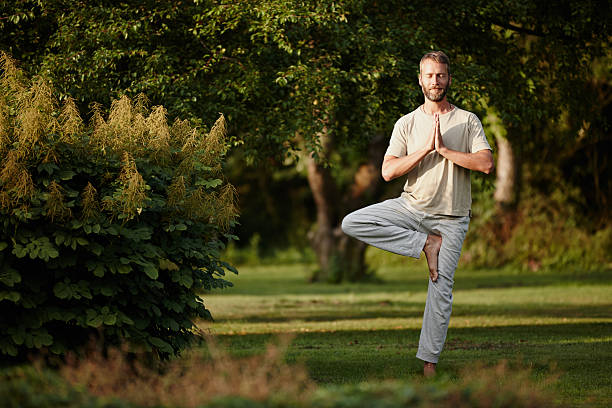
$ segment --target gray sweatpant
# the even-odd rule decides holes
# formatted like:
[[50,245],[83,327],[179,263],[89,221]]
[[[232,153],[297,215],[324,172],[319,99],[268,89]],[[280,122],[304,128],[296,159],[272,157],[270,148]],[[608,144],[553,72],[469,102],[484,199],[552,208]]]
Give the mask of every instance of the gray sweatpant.
[[445,342],[452,309],[452,293],[454,273],[458,263],[463,242],[467,232],[470,218],[466,216],[431,215],[415,209],[408,205],[404,198],[400,197],[366,207],[347,215],[342,222],[342,228],[345,233],[370,245],[401,255],[419,258],[424,246],[428,234],[440,235],[443,239],[438,259],[438,278],[436,282],[429,280],[428,293],[424,313],[418,351],[416,357],[427,362],[437,363]]

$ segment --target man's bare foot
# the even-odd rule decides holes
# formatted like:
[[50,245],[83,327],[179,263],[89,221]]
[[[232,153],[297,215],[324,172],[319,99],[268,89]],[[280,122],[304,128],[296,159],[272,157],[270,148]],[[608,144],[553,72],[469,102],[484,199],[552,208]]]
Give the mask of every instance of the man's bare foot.
[[424,364],[424,375],[426,378],[430,378],[434,376],[436,372],[436,363],[426,362]]
[[438,277],[438,254],[439,254],[442,242],[442,237],[437,235],[430,234],[427,238],[426,242],[423,249],[427,260],[429,271],[430,277],[432,282],[436,282]]

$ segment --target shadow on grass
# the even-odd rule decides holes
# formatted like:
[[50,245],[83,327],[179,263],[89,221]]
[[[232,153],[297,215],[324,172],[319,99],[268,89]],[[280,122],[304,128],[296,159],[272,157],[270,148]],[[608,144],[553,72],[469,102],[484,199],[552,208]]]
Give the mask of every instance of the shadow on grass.
[[[277,273],[264,276],[250,268],[246,268],[236,277],[229,278],[236,283],[234,287],[212,292],[216,294],[253,295],[261,296],[282,294],[287,295],[313,295],[386,292],[393,293],[409,291],[419,292],[426,291],[428,275],[425,269],[412,267],[405,268],[405,273],[395,266],[392,279],[382,273],[378,282],[332,284],[324,283],[309,283],[306,277],[302,278],[296,276],[295,270],[296,266],[287,266],[288,272],[285,276],[282,272],[283,267],[279,265]],[[496,269],[489,270],[465,269],[459,268],[455,274],[455,290],[537,287],[555,285],[571,285],[612,284],[612,269],[605,269],[590,271],[580,271],[570,270],[530,272],[526,271],[518,271],[512,268]]]
[[[297,320],[305,322],[329,322],[353,320],[385,318],[413,318],[422,316],[425,302],[389,302],[358,302],[327,304],[316,310],[293,309],[294,307],[284,307],[277,305],[274,311],[267,312],[263,316],[257,310],[251,314],[244,312],[237,318],[224,318],[216,319],[216,323],[227,323],[235,321],[247,323],[276,323],[289,322]],[[454,304],[452,318],[479,316],[480,317],[501,316],[509,318],[526,317],[557,318],[612,318],[612,303],[599,305],[570,305],[559,303],[523,303],[519,304]]]
[[[591,351],[594,346],[608,353],[608,357],[612,357],[612,342],[597,340],[612,337],[612,323],[582,323],[492,326],[486,327],[452,327],[452,321],[447,336],[447,347],[451,349],[490,349],[492,344],[518,348],[534,346],[586,344]],[[388,344],[401,348],[417,346],[421,329],[411,329],[399,328],[394,329],[342,330],[291,332],[294,337],[291,348],[302,348],[319,349],[331,346],[352,346],[359,347]],[[254,333],[241,335],[227,334],[215,336],[223,343],[227,343],[229,350],[234,351],[246,348],[264,348],[269,341],[279,336],[280,333]]]

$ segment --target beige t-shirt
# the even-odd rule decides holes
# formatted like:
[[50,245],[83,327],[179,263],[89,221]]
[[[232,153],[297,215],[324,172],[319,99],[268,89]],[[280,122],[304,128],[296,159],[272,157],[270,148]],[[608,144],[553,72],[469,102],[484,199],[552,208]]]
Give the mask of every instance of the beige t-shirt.
[[[471,193],[470,170],[455,164],[433,150],[419,162],[408,174],[402,195],[412,207],[430,214],[460,216],[470,215],[471,205]],[[477,116],[470,112],[455,107],[451,111],[439,116],[440,128],[444,144],[450,149],[463,152],[474,153],[478,151],[491,148],[486,139],[482,125]],[[395,124],[386,155],[401,157],[423,148],[433,126],[433,115],[426,114],[421,107],[400,118]]]

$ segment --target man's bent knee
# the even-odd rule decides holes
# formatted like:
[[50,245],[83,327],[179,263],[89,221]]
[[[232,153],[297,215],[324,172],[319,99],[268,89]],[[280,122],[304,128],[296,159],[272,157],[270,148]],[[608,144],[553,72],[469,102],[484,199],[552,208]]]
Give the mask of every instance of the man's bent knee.
[[344,217],[344,218],[341,225],[342,231],[346,234],[350,236],[354,236],[354,229],[356,225],[354,218],[356,218],[352,215],[355,213],[351,213]]

